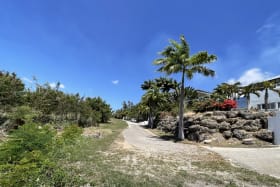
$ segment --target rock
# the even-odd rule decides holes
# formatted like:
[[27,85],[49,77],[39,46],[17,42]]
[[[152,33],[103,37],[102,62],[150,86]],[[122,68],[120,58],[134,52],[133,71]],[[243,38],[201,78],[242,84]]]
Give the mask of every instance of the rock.
[[211,144],[213,140],[211,139],[206,139],[208,140],[204,140],[203,143],[206,144]]
[[233,124],[232,124],[231,128],[234,129],[242,129],[244,125],[246,122],[246,120],[240,119],[242,120],[237,120],[237,122]]
[[210,119],[203,119],[200,123],[201,126],[203,126],[207,127],[211,129],[214,129],[218,127],[218,125],[217,121]]
[[215,116],[226,116],[226,112],[224,111],[214,111],[213,114]]
[[188,128],[189,132],[194,132],[203,133],[208,132],[209,129],[206,127],[198,125],[195,125],[191,126]]
[[225,121],[231,124],[231,125],[237,122],[239,120],[236,118],[227,118]]
[[198,140],[200,142],[202,142],[203,141],[211,138],[208,134],[204,133],[200,134],[199,133]]
[[230,123],[228,123],[224,121],[225,122],[220,123],[218,126],[218,127],[221,131],[230,130],[231,128],[231,127]]
[[249,120],[247,121],[246,121],[243,127],[243,129],[247,131],[254,132],[258,131],[261,127],[263,125],[261,125],[259,120]]
[[223,137],[227,139],[231,138],[233,133],[230,131],[224,131],[223,133]]
[[235,129],[233,132],[233,136],[240,140],[242,140],[248,138],[249,138],[249,137],[248,133],[244,130]]
[[226,114],[227,118],[236,118],[238,116],[238,112],[236,111],[228,111]]
[[240,117],[244,119],[249,120],[255,119],[255,115],[253,113],[244,111],[240,111],[239,114]]
[[186,137],[187,137],[188,140],[193,141],[198,141],[199,137],[199,134],[195,132],[191,133],[188,133]]
[[208,127],[208,132],[211,134],[216,133],[218,131],[215,129],[209,129]]
[[265,129],[261,129],[261,130],[257,132],[255,136],[260,139],[265,141],[272,142],[273,140],[273,132],[269,130]]
[[268,119],[266,118],[261,118],[260,120],[260,124],[261,124],[263,129],[267,129],[268,127]]
[[212,119],[218,122],[218,123],[222,122],[226,120],[226,116],[221,115],[219,116],[212,116],[211,119]]
[[203,115],[203,117],[211,117],[213,114],[213,112],[205,112]]
[[254,139],[250,138],[246,138],[248,139],[243,139],[242,142],[242,144],[249,145],[255,144],[255,143]]

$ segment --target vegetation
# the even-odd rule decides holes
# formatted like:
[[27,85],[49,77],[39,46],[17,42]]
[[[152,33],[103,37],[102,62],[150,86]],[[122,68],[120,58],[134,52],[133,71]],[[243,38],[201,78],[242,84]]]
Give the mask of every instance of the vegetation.
[[[48,83],[41,85],[36,80],[36,86],[35,90],[26,89],[22,81],[17,77],[15,73],[11,73],[2,71],[0,74],[0,113],[0,127],[2,132],[5,131],[9,134],[6,139],[0,145],[0,186],[78,186],[84,183],[82,178],[69,172],[69,168],[63,165],[64,160],[71,155],[72,148],[78,145],[83,131],[80,127],[98,126],[99,123],[104,123],[108,122],[111,116],[111,109],[109,105],[99,97],[91,98],[84,98],[79,96],[79,94],[66,94],[60,90],[60,83],[57,83],[55,88],[51,87]],[[58,130],[63,132],[58,134]]]
[[175,73],[182,73],[181,80],[180,94],[179,111],[179,129],[178,138],[182,140],[184,139],[183,120],[184,109],[185,87],[185,76],[188,80],[192,79],[195,73],[199,73],[205,76],[214,76],[215,72],[203,65],[212,62],[216,60],[216,56],[210,55],[206,52],[200,52],[192,56],[190,54],[190,49],[188,44],[186,41],[184,36],[180,36],[180,43],[175,42],[177,41],[171,40],[170,43],[171,45],[167,47],[160,54],[164,57],[154,61],[154,65],[158,65],[162,66],[157,71],[165,72],[169,75]]

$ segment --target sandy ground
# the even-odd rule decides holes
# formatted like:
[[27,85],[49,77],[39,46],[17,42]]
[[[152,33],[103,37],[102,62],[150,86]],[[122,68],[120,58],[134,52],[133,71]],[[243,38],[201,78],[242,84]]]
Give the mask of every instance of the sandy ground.
[[209,155],[215,156],[211,153],[215,152],[219,154],[225,158],[230,160],[234,163],[243,167],[254,170],[258,172],[263,174],[267,174],[275,177],[280,178],[280,147],[272,148],[232,148],[204,147],[204,148],[194,145],[175,143],[171,141],[167,141],[160,139],[152,133],[141,126],[142,124],[137,123],[127,122],[129,127],[123,132],[124,139],[126,144],[133,147],[138,150],[147,154],[163,154],[167,156],[178,155],[174,158],[179,159],[195,159],[204,155],[211,156]]

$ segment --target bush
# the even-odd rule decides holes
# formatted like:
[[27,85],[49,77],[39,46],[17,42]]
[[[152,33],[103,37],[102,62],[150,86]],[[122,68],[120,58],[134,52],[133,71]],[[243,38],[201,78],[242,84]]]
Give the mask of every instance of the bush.
[[82,133],[83,132],[82,128],[81,128],[76,125],[71,125],[66,127],[65,128],[63,134],[62,132],[62,137],[64,141],[65,143],[66,141],[66,143],[75,141]]
[[233,109],[233,108],[237,108],[237,104],[235,100],[231,100],[229,99],[225,100],[222,102],[218,102],[212,99],[207,99],[207,100],[195,102],[194,105],[194,110],[197,112],[201,112],[217,110],[227,111]]
[[69,126],[61,138],[56,138],[56,133],[46,125],[42,127],[36,124],[30,123],[31,124],[26,124],[13,131],[6,142],[0,147],[0,186],[65,186],[69,185],[72,181],[78,179],[75,177],[71,177],[59,166],[58,161],[59,161],[55,156],[54,151],[59,150],[65,150],[60,146],[65,144],[60,143],[62,140],[76,138],[80,132],[75,126]]

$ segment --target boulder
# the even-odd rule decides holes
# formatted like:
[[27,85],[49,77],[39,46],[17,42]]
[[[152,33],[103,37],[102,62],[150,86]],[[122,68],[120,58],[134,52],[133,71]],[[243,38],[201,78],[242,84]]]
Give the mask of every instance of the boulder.
[[211,119],[212,119],[218,122],[218,123],[222,122],[226,120],[226,116],[222,115],[218,116],[212,116]]
[[249,120],[247,121],[246,121],[243,127],[243,129],[247,131],[254,132],[258,131],[261,127],[262,125],[260,124],[260,120]]
[[249,138],[249,134],[244,130],[236,129],[233,131],[233,136],[240,140],[242,140],[248,138]]
[[226,113],[226,117],[229,118],[236,118],[238,116],[238,112],[236,111],[229,111]]
[[231,124],[231,125],[237,122],[238,120],[238,118],[227,118],[225,121]]
[[242,129],[244,125],[246,122],[246,120],[240,119],[241,120],[237,120],[236,123],[232,124],[231,128],[234,129]]
[[208,132],[209,129],[206,127],[198,125],[193,125],[189,127],[188,130],[189,132],[193,132],[204,133]]
[[226,112],[224,111],[214,111],[213,114],[213,116],[226,116]]
[[217,132],[217,129],[209,129],[208,127],[208,131],[211,135],[212,134]]
[[227,139],[231,138],[233,134],[231,131],[224,131],[223,133],[223,137]]
[[255,142],[254,139],[250,138],[246,138],[248,139],[243,139],[242,142],[242,144],[248,145],[252,145],[256,143]]
[[223,122],[219,124],[218,125],[219,130],[223,131],[228,130],[232,129],[231,128],[231,127],[230,123],[223,121],[225,122]]
[[260,139],[265,141],[272,142],[273,140],[273,132],[269,130],[265,129],[261,129],[261,130],[257,132],[255,136]]
[[203,115],[203,117],[211,117],[213,114],[213,112],[205,112]]
[[203,126],[207,127],[211,129],[214,129],[218,127],[218,125],[217,121],[210,119],[203,119],[200,123],[201,126]]
[[206,144],[211,144],[213,140],[211,139],[206,139],[208,140],[204,140],[203,143]]
[[252,120],[256,118],[254,114],[250,112],[244,111],[240,111],[239,114],[240,117],[247,120]]

